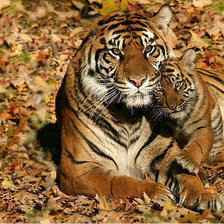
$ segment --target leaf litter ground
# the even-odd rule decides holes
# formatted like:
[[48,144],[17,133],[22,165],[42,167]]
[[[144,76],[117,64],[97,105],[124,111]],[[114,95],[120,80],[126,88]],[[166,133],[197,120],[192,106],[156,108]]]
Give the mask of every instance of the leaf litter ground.
[[[84,38],[87,34],[85,20],[80,23],[80,9],[84,6],[83,1],[69,1],[50,0],[46,1],[10,0],[0,1],[0,119],[0,222],[39,222],[43,223],[58,222],[102,222],[106,223],[135,222],[206,222],[224,222],[224,213],[214,214],[207,210],[200,214],[168,202],[152,201],[145,194],[144,199],[134,198],[129,198],[117,200],[108,200],[103,197],[90,198],[83,196],[69,196],[62,193],[56,183],[56,165],[59,161],[59,151],[60,145],[58,128],[54,124],[56,120],[55,113],[55,97],[69,62]],[[101,1],[88,1],[91,7],[102,14],[106,14],[116,9],[123,8],[134,9],[149,15],[158,10],[162,3],[170,3],[175,14],[171,26],[172,30],[167,37],[170,41],[178,56],[188,47],[192,47],[197,50],[197,66],[208,69],[224,70],[224,6],[222,1],[214,0],[172,1],[147,0],[125,1]],[[210,190],[224,195],[224,169],[222,164],[217,167],[211,167],[205,164],[202,168],[205,187]],[[99,9],[98,7],[101,2],[103,7]]]

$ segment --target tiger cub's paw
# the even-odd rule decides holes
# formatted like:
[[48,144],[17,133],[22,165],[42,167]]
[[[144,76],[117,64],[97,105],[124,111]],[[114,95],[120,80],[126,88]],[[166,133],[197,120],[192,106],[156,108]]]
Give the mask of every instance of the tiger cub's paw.
[[221,196],[216,193],[212,193],[205,190],[202,192],[189,192],[185,191],[180,194],[180,197],[179,204],[181,204],[185,207],[195,211],[202,211],[208,209],[209,209],[213,212],[215,212],[220,211],[223,207],[224,203],[222,198],[221,197]]
[[187,170],[191,173],[198,174],[199,170],[199,167],[200,163],[194,160],[196,159],[192,157],[189,152],[182,150],[184,151],[179,152],[176,157],[175,159],[177,163],[183,167],[183,168]]

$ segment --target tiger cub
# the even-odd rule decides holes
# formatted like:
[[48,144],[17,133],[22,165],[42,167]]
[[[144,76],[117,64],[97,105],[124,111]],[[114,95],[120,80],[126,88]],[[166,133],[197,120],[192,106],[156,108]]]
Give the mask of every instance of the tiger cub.
[[203,80],[199,74],[195,69],[195,53],[192,49],[188,49],[179,61],[169,59],[162,63],[161,72],[161,84],[163,94],[160,95],[159,99],[162,106],[159,114],[157,109],[157,116],[162,113],[165,118],[165,124],[173,134],[180,148],[182,149],[176,157],[177,162],[190,172],[197,174],[199,170],[199,164],[207,159],[212,164],[224,161],[223,127],[222,118],[218,102],[215,94],[209,86]]

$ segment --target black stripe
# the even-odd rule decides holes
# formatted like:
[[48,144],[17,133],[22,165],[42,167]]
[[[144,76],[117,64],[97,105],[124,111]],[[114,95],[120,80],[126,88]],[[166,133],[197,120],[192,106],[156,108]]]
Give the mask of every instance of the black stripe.
[[[223,85],[224,85],[224,81],[218,77],[216,77],[212,75],[210,75],[206,73],[204,73],[199,70],[196,71],[199,72],[199,73],[208,77],[212,78],[217,81]],[[215,74],[209,71],[206,72],[208,72],[215,75]]]
[[154,173],[155,177],[155,181],[157,182],[158,181],[159,171],[159,170],[155,168],[157,167],[155,167],[157,163],[161,161],[163,159],[170,148],[173,147],[174,140],[172,139],[170,143],[164,151],[159,155],[153,159],[150,165],[150,170]]
[[207,115],[207,113],[206,115],[207,111],[206,109],[206,113],[202,114],[202,116],[197,120],[189,124],[189,125],[193,125],[203,120],[204,120]]
[[166,55],[165,50],[163,46],[158,44],[157,46],[161,49],[164,56]]
[[174,181],[174,177],[172,176],[169,178],[171,179],[168,187],[169,187],[170,190]]
[[98,61],[100,53],[105,49],[98,49],[97,51],[96,49],[95,56],[96,70],[97,73],[101,73],[100,72],[98,65]]
[[105,47],[106,44],[105,37],[103,37],[100,39],[100,43],[104,45]]
[[214,133],[223,132],[223,128],[222,117],[220,117],[220,120],[218,124],[214,129],[213,127],[213,131]]
[[160,126],[158,125],[157,125],[152,132],[150,137],[148,139],[140,149],[137,154],[135,158],[135,164],[137,160],[137,159],[139,156],[142,150],[147,146],[155,139],[158,134],[160,130]]
[[[90,119],[103,130],[104,130],[104,133],[110,138],[122,146],[126,147],[128,146],[124,145],[120,140],[119,142],[119,138],[115,138],[120,136],[119,132],[114,129],[109,122],[104,119],[103,117],[98,115],[100,112],[101,111],[96,111],[96,113],[89,114],[90,110],[86,110],[88,109],[88,105],[84,106],[82,110],[81,109],[78,104],[82,101],[78,98],[78,95],[77,88],[74,87],[76,97],[73,97],[73,95],[71,92],[70,94],[72,98],[77,105],[79,111],[81,110],[84,115]],[[71,107],[72,110],[74,114],[85,127],[87,127],[92,133],[92,131],[79,117],[76,111]],[[81,87],[80,90],[81,94],[84,95],[85,99],[87,97],[83,91],[81,81],[79,77],[78,82],[78,86]],[[94,102],[89,101],[89,99],[87,101],[91,106]],[[97,136],[96,136],[97,138],[99,137]]]
[[172,73],[176,71],[173,69],[167,68],[169,69],[164,69],[164,71],[162,72]]
[[81,164],[89,162],[90,161],[78,161],[74,159],[73,155],[69,152],[67,148],[65,148],[65,153],[66,151],[67,156],[71,161],[73,163],[77,164]]
[[133,17],[132,15],[131,19],[135,19],[142,20],[148,22],[148,19],[145,17],[141,15],[136,13],[137,14],[133,14]]
[[208,128],[208,125],[205,125],[197,127],[194,131],[197,131],[204,128]]
[[[108,28],[109,31],[115,29],[121,25],[123,24],[121,23],[117,23],[110,25]],[[114,33],[113,32],[113,34],[114,34]]]
[[91,36],[93,36],[92,32],[91,34],[90,32],[82,42],[80,46],[77,50],[77,52],[81,50],[85,45],[88,40],[89,40]]
[[222,90],[218,87],[213,84],[212,84],[208,82],[206,82],[207,84],[214,88],[218,91],[222,93],[223,95],[224,93],[224,91]]
[[73,126],[75,129],[79,134],[85,141],[88,145],[93,151],[94,152],[98,155],[106,158],[112,161],[115,165],[118,171],[118,167],[116,163],[112,157],[108,155],[101,151],[100,150],[94,143],[87,139],[83,133],[77,128],[73,120],[71,119],[70,119],[73,125]]
[[179,164],[174,160],[172,163],[171,161],[171,163],[168,170],[166,174],[167,178],[165,182],[165,185],[167,185],[169,180],[172,179],[173,176],[175,180],[175,186],[173,190],[175,190],[176,189],[178,185],[178,181],[175,176],[179,174],[189,174],[193,176],[197,176],[196,175],[191,173],[187,170],[185,169]]
[[99,26],[105,25],[111,22],[116,21],[122,21],[124,18],[123,19],[124,15],[120,15],[116,14],[117,15],[112,16],[107,20],[104,21],[104,20],[99,21],[98,25],[101,25]]

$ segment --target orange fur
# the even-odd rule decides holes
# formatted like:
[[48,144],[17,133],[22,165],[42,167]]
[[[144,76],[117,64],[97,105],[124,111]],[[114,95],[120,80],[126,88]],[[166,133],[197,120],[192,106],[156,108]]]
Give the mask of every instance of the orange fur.
[[194,68],[195,54],[193,50],[187,50],[180,61],[170,60],[163,62],[162,69],[162,87],[164,95],[161,95],[161,101],[164,113],[167,113],[168,119],[166,119],[166,123],[172,131],[181,149],[182,149],[176,159],[183,167],[191,172],[198,173],[201,162],[206,160],[211,163],[224,161],[223,127],[221,114],[217,98],[213,91],[205,82]]
[[[175,196],[180,197],[186,187],[182,177],[185,171],[174,162],[175,156],[180,150],[175,140],[166,128],[154,122],[142,108],[153,105],[155,93],[159,88],[159,81],[158,70],[160,62],[167,58],[171,51],[164,40],[171,17],[171,12],[169,7],[165,4],[155,16],[149,19],[133,11],[119,11],[105,17],[98,21],[98,27],[86,39],[69,65],[68,69],[56,99],[56,106],[57,118],[61,128],[61,137],[62,149],[61,160],[58,175],[61,190],[68,194],[84,194],[90,196],[103,195],[109,198],[118,198],[132,195],[142,197],[144,191],[152,198],[168,200],[174,200]],[[203,187],[199,180],[198,186],[193,189],[197,197],[192,198],[188,193],[186,200],[191,201],[184,206],[196,206],[192,209],[201,210],[209,207],[214,211],[220,209],[222,203],[217,194],[211,194],[201,203],[195,204],[195,200],[204,196],[206,192],[200,192]],[[186,173],[188,180],[195,179],[193,173]],[[143,178],[148,175],[151,180]]]

